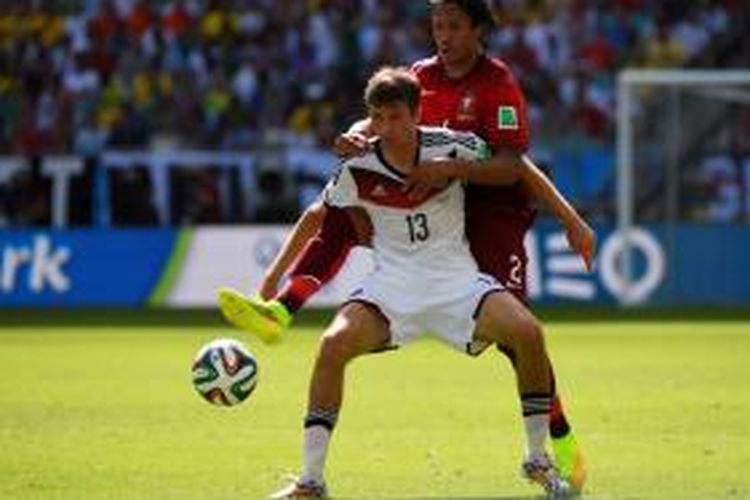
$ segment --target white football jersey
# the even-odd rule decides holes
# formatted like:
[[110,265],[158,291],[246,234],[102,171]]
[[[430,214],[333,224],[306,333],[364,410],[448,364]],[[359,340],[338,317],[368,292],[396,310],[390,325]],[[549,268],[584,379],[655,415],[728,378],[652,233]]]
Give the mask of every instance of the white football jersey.
[[[329,183],[323,193],[325,204],[338,207],[362,207],[368,214],[373,226],[373,249],[375,268],[367,280],[384,294],[383,299],[397,305],[402,312],[411,312],[463,296],[475,280],[478,270],[466,240],[464,229],[464,191],[462,182],[455,180],[441,188],[433,188],[418,199],[410,198],[405,188],[406,176],[387,163],[377,142],[374,151],[364,156],[350,158],[342,163],[337,174]],[[430,159],[449,158],[480,160],[490,157],[489,149],[477,135],[440,128],[419,127],[419,162]]]

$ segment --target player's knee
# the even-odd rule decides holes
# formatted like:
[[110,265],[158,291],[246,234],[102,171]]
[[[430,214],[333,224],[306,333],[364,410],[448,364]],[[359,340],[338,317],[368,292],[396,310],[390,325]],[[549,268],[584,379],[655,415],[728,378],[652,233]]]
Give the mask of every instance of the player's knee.
[[350,336],[346,334],[346,331],[340,331],[333,333],[326,333],[321,339],[319,351],[319,356],[324,363],[331,364],[344,365],[355,356],[355,351],[349,340]]
[[516,342],[517,348],[522,350],[539,349],[544,347],[544,334],[541,324],[537,319],[530,315],[524,315],[516,324]]

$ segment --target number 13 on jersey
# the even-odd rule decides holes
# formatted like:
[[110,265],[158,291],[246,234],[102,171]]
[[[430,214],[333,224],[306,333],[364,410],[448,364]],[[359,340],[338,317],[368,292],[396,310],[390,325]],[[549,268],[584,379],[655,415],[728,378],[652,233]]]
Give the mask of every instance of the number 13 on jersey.
[[429,238],[430,234],[427,215],[423,213],[416,213],[410,214],[405,217],[408,229],[409,237],[411,243],[424,242]]

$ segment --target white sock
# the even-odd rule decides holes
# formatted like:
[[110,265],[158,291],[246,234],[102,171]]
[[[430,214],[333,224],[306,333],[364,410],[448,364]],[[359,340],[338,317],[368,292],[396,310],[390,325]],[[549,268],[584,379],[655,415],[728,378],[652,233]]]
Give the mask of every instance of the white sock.
[[304,465],[301,480],[304,482],[313,481],[319,484],[324,483],[324,473],[325,463],[331,432],[325,427],[318,425],[313,425],[305,429],[304,440]]
[[532,458],[546,453],[545,446],[545,442],[548,434],[549,418],[549,414],[536,414],[525,416],[524,419],[527,437],[528,453],[528,458]]

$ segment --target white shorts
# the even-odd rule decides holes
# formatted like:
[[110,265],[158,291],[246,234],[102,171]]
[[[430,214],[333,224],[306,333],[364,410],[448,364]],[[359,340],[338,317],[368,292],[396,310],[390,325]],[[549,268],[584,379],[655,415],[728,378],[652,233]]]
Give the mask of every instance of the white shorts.
[[488,346],[488,342],[474,340],[473,335],[479,310],[483,301],[489,294],[505,290],[493,276],[478,273],[474,281],[464,293],[458,294],[457,298],[442,304],[431,304],[418,311],[400,312],[398,297],[378,293],[379,289],[366,279],[360,287],[351,294],[347,302],[361,302],[375,306],[388,322],[391,336],[390,347],[398,347],[423,336],[433,336],[445,343],[463,352],[473,355],[478,355]]

